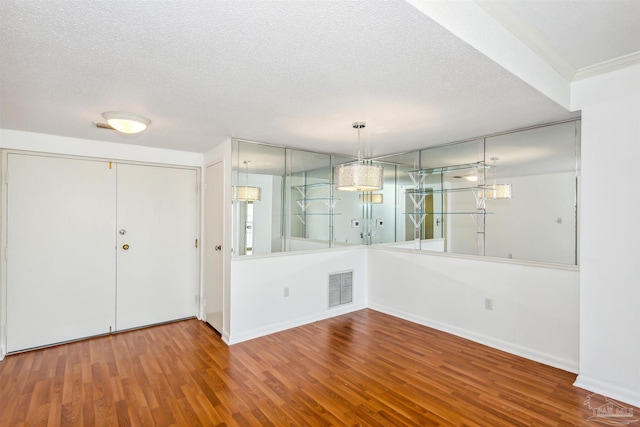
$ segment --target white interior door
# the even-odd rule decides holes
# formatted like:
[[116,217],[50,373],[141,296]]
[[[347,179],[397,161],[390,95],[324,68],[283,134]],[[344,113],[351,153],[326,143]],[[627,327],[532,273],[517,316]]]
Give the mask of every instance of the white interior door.
[[121,330],[193,316],[197,313],[197,250],[195,246],[197,235],[197,175],[195,170],[163,167],[117,164],[117,228],[115,232],[117,239],[117,310],[116,329]]
[[205,320],[221,334],[223,330],[223,222],[223,163],[221,162],[207,167],[205,177],[204,212],[204,275],[203,304],[205,315]]
[[109,332],[110,327],[115,325],[115,227],[115,185],[116,173],[106,162],[17,154],[8,154],[7,194],[7,350],[11,352]]

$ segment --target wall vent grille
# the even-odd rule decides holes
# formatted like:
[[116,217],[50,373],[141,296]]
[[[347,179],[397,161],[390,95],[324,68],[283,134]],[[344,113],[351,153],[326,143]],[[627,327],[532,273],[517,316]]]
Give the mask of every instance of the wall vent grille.
[[353,299],[353,271],[346,271],[348,272],[332,273],[329,274],[329,307],[333,307],[346,304],[352,303]]

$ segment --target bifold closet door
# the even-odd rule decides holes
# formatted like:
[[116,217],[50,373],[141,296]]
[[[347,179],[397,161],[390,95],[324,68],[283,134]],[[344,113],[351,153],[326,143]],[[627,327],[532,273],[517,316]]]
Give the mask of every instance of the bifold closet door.
[[197,230],[197,175],[195,170],[176,168],[117,164],[117,308],[116,323],[117,331],[194,316],[197,311],[197,252],[196,246]]
[[106,162],[17,154],[8,154],[7,173],[7,350],[11,352],[109,332],[110,328],[115,326],[115,235],[116,171]]

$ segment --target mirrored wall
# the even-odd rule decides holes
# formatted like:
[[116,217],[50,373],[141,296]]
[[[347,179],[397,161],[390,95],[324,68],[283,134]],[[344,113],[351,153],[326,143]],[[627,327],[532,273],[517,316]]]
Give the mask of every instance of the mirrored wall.
[[[577,216],[579,173],[580,121],[576,120],[379,158],[373,162],[384,166],[384,188],[378,191],[363,193],[335,190],[332,172],[336,166],[355,159],[234,140],[233,145],[233,183],[240,191],[234,201],[234,255],[251,255],[367,244],[384,245],[401,248],[565,264],[577,264]],[[260,200],[242,199],[252,186],[260,189]]]

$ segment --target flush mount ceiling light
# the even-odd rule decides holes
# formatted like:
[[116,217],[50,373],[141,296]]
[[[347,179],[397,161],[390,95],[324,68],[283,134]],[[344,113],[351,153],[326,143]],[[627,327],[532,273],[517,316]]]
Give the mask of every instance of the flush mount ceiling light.
[[245,186],[233,186],[233,192],[232,197],[234,201],[250,202],[261,201],[261,188],[253,186],[248,186],[248,169],[250,161],[246,159],[243,163],[245,166]]
[[365,161],[361,158],[360,131],[367,125],[363,122],[355,122],[351,126],[358,130],[358,159],[357,163],[339,165],[335,170],[334,177],[336,185],[336,190],[345,191],[356,191],[367,192],[379,190],[383,189],[383,167],[380,165],[374,165]]
[[[103,112],[102,115],[107,122],[109,127],[110,128],[126,134],[135,134],[144,131],[151,122],[151,120],[145,117],[133,113],[113,111]],[[96,126],[104,128],[106,127],[105,125],[99,126],[102,124],[96,124]]]

